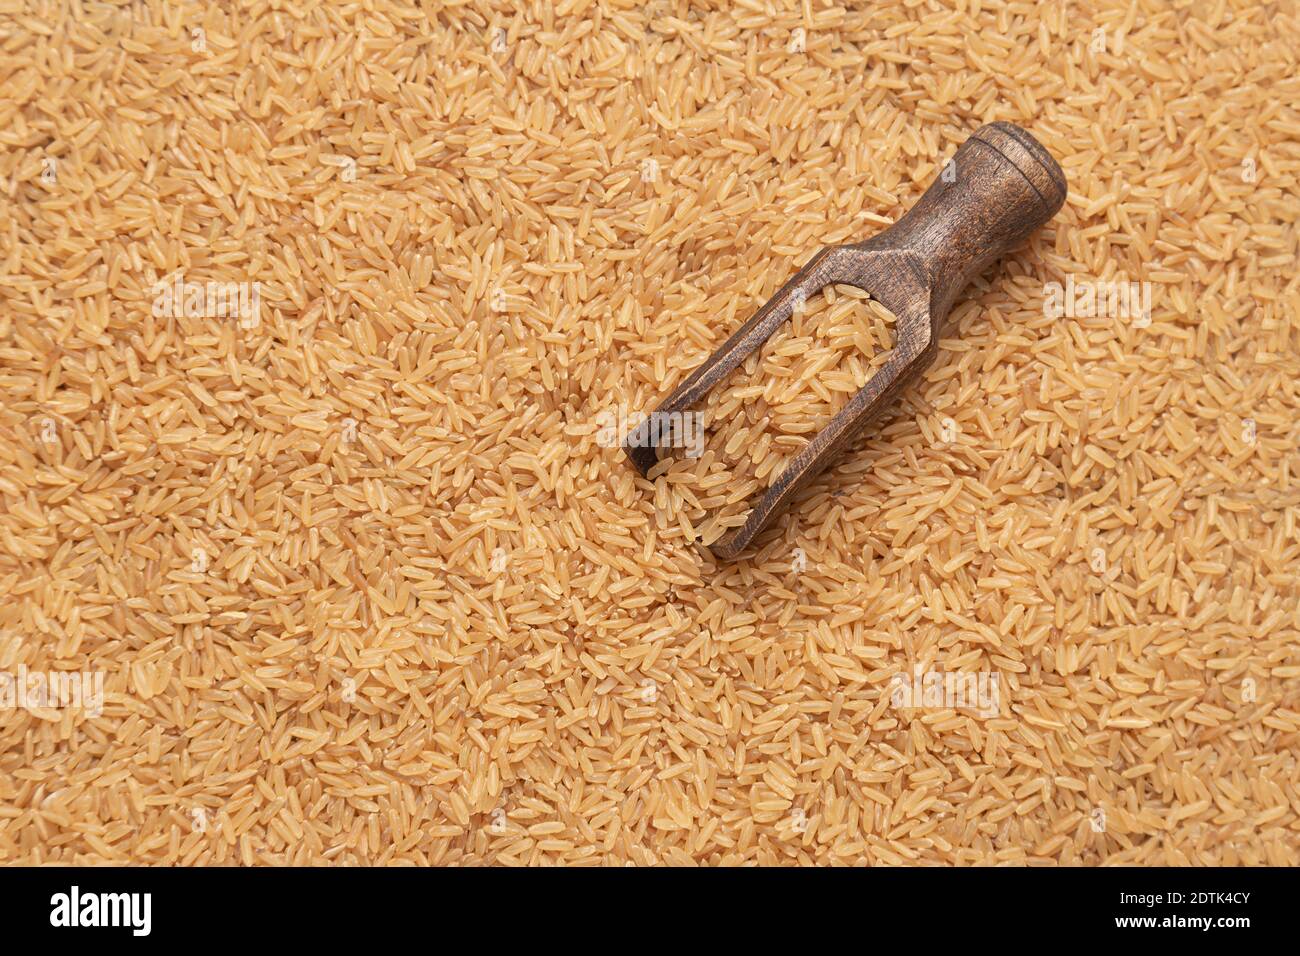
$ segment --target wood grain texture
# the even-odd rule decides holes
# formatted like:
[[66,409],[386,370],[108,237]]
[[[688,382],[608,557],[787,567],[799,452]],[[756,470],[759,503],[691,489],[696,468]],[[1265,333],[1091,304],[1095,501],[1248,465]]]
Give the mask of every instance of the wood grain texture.
[[[821,249],[657,408],[655,415],[687,411],[761,346],[792,313],[801,295],[806,300],[830,284],[849,284],[868,292],[896,316],[896,343],[886,363],[799,453],[754,504],[744,524],[728,532],[710,547],[719,559],[733,559],[894,400],[901,390],[927,368],[935,356],[940,329],[962,289],[979,273],[1022,242],[1061,208],[1068,186],[1059,165],[1033,136],[1019,126],[998,122],[981,127],[959,147],[951,162],[912,208],[890,228],[863,242]],[[623,449],[642,475],[649,471],[672,436],[649,429],[649,419],[625,438]]]

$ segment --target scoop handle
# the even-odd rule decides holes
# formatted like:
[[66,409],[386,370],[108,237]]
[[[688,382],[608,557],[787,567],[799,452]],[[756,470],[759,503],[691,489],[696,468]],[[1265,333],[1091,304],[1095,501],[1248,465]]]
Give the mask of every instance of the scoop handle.
[[930,320],[937,331],[963,287],[995,260],[1015,248],[1056,213],[1066,199],[1067,185],[1062,169],[1042,144],[1023,128],[1004,122],[994,122],[977,129],[959,148],[921,198],[898,222],[859,247],[874,250],[895,249],[912,251],[926,273],[923,280],[930,289]]

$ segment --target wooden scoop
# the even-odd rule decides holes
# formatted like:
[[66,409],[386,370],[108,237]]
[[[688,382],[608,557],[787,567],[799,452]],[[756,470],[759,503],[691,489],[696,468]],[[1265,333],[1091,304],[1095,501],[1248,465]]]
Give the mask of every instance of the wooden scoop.
[[625,453],[644,476],[658,460],[660,448],[672,445],[672,429],[662,424],[675,421],[756,350],[802,302],[829,284],[843,283],[863,289],[895,315],[896,344],[885,364],[800,452],[755,503],[744,524],[729,531],[710,547],[718,559],[734,558],[936,357],[940,327],[962,289],[991,263],[1018,245],[1056,213],[1064,201],[1068,185],[1058,164],[1034,137],[1016,125],[997,121],[980,128],[957,149],[952,162],[912,208],[890,228],[863,242],[823,248],[694,372],[622,443]]

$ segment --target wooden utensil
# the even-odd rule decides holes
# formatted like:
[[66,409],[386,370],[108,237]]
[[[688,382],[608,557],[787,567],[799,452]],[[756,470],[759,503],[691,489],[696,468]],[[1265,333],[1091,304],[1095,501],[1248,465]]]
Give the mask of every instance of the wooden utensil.
[[800,452],[755,503],[745,523],[722,536],[710,548],[719,559],[733,559],[821,472],[909,382],[929,366],[937,352],[940,327],[961,290],[990,264],[1014,248],[1056,213],[1064,201],[1068,185],[1058,164],[1034,137],[1016,125],[997,121],[980,128],[958,148],[951,163],[911,209],[892,226],[864,242],[823,248],[661,404],[654,414],[623,440],[624,452],[643,475],[657,462],[660,449],[672,445],[672,430],[663,423],[681,421],[681,415],[752,354],[790,316],[797,305],[829,284],[844,283],[865,290],[896,316],[896,344],[885,364]]

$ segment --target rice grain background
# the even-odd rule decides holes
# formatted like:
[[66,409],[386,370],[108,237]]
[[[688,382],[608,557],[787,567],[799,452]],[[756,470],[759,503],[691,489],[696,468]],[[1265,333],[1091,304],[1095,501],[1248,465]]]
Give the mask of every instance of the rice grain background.
[[[103,671],[104,711],[0,709],[0,863],[488,864],[1300,863],[1300,425],[1300,281],[1296,277],[1300,174],[1300,22],[1294,2],[785,2],[109,3],[0,0],[0,671]],[[729,490],[707,476],[748,456],[674,462],[652,483],[599,441],[601,412],[647,412],[821,245],[864,238],[901,215],[973,129],[996,118],[1024,124],[1059,158],[1071,185],[1066,207],[1029,244],[970,289],[925,380],[742,561],[718,566],[698,542]],[[999,712],[894,706],[890,689],[899,674],[996,674]],[[215,314],[156,314],[157,283],[176,276],[259,288],[257,323]],[[1049,315],[1050,283],[1150,282],[1151,315]],[[771,372],[801,376],[797,350],[763,359]],[[728,387],[763,386],[763,370]]]

